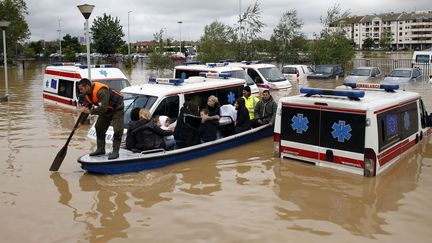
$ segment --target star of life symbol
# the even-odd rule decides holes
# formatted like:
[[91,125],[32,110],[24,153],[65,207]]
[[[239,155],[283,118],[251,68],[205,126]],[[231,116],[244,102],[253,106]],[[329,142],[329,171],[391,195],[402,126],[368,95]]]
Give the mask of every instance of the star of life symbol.
[[100,74],[105,76],[106,78],[108,74],[106,70],[100,70],[99,72]]
[[291,118],[292,123],[291,125],[293,130],[297,132],[295,133],[302,134],[304,131],[305,133],[308,129],[308,125],[307,125],[309,122],[307,117],[303,117],[303,114],[298,113],[296,117],[295,114],[292,119]]
[[403,119],[404,123],[404,127],[407,131],[409,129],[410,125],[410,117],[407,111],[406,113],[405,111]]
[[180,76],[181,79],[186,79],[186,73],[184,72],[182,72]]
[[233,104],[235,101],[235,94],[231,91],[230,91],[227,96],[228,100],[229,103]]
[[47,87],[49,87],[49,80],[46,80],[45,85]]
[[333,138],[337,138],[337,141],[340,142],[345,142],[346,139],[347,141],[351,138],[351,134],[350,133],[352,130],[350,124],[346,125],[344,121],[339,120],[339,124],[335,122],[332,126],[333,129],[332,134]]

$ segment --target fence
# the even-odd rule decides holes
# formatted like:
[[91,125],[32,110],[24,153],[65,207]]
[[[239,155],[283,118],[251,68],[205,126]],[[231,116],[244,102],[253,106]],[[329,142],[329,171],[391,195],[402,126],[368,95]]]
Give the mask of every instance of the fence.
[[[348,65],[347,69],[351,68],[364,67],[376,67],[380,68],[382,72],[386,75],[394,69],[397,68],[409,68],[413,67],[412,63],[412,59],[383,59],[352,59]],[[415,65],[422,73],[424,79],[429,79],[429,76],[432,75],[431,70],[431,64],[425,63],[421,63]]]

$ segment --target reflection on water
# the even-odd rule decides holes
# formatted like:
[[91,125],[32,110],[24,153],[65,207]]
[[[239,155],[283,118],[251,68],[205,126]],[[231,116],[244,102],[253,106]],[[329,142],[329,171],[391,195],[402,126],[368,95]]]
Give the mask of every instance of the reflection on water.
[[[170,242],[322,242],[363,242],[367,241],[392,242],[428,242],[432,236],[430,229],[432,214],[429,208],[432,197],[432,143],[425,142],[404,156],[402,160],[378,177],[368,178],[273,157],[273,142],[270,138],[201,158],[155,170],[114,176],[91,175],[82,171],[76,161],[77,157],[93,149],[86,136],[90,125],[82,125],[74,135],[59,173],[49,173],[48,169],[57,153],[63,146],[80,112],[43,103],[42,88],[44,64],[36,63],[27,65],[25,70],[20,67],[11,68],[9,78],[11,98],[9,102],[0,102],[0,215],[0,233],[4,242]],[[293,85],[293,88],[272,93],[275,99],[297,94],[302,86],[332,88],[343,83],[343,79],[335,80],[315,80]],[[408,83],[402,88],[422,93],[427,109],[432,112],[431,86],[425,82]],[[152,75],[142,63],[125,72],[134,84],[143,83]],[[0,93],[4,92],[4,80],[0,74]]]

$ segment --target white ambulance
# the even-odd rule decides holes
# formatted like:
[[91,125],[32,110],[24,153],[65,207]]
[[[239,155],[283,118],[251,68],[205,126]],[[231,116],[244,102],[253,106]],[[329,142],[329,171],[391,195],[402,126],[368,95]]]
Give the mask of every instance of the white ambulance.
[[[58,64],[53,64],[46,67],[44,75],[43,86],[43,97],[45,101],[59,105],[64,107],[75,108],[80,106],[84,99],[79,100],[80,95],[77,83],[83,78],[88,78],[88,70],[87,65],[83,65],[74,63],[60,63]],[[91,80],[94,81],[101,82],[108,85],[112,89],[119,91],[126,87],[131,86],[128,80],[119,68],[113,68],[112,65],[106,64],[108,65],[91,65]]]
[[207,73],[215,73],[219,74],[221,73],[226,74],[226,73],[230,74],[232,78],[236,78],[245,80],[247,86],[251,87],[251,93],[255,96],[259,96],[259,88],[247,73],[240,67],[228,66],[228,63],[215,63],[199,64],[196,62],[185,62],[184,65],[175,66],[174,71],[174,78],[181,79],[186,79],[193,76],[200,76],[200,73],[204,72]]
[[279,101],[274,131],[275,151],[280,157],[305,161],[321,166],[329,167],[366,176],[375,176],[381,173],[398,160],[403,153],[431,134],[432,117],[427,112],[419,94],[412,92],[397,90],[399,85],[392,85],[365,83],[346,83],[338,89],[330,90],[326,89],[300,88],[300,95],[282,98]]

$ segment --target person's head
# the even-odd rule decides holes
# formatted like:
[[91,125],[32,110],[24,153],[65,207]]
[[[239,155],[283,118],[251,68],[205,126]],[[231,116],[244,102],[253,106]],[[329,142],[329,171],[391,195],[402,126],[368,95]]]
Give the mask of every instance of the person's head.
[[131,121],[136,121],[140,119],[139,113],[141,108],[135,107],[137,108],[132,109],[131,113],[130,114]]
[[245,86],[243,89],[243,96],[247,98],[251,95],[251,90],[249,86]]
[[90,80],[86,78],[81,79],[78,83],[78,87],[80,92],[81,93],[85,95],[90,95],[91,93],[91,88],[92,84]]
[[245,100],[242,98],[238,98],[235,103],[235,108],[238,109],[245,106]]
[[216,96],[212,95],[208,97],[207,105],[211,107],[214,107],[217,102],[218,104],[218,98]]
[[171,123],[169,118],[166,116],[163,115],[159,116],[159,119],[161,126],[166,127],[168,127],[170,124]]
[[153,123],[160,127],[161,125],[161,123],[159,119],[157,118],[153,118],[152,121]]
[[200,113],[201,118],[208,118],[209,114],[209,110],[205,108],[201,110]]
[[140,119],[150,120],[151,119],[151,115],[150,111],[146,108],[142,108],[141,110],[140,108],[139,115]]
[[264,90],[262,93],[262,99],[265,101],[269,100],[271,95],[270,94],[269,90]]

